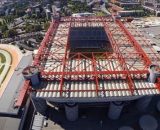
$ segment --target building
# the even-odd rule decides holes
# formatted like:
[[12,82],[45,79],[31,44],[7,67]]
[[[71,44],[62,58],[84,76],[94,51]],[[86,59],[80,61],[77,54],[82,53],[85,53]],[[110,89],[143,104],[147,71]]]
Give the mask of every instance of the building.
[[5,9],[2,7],[0,7],[0,15],[4,15],[5,13]]
[[10,11],[10,9],[7,9],[5,12],[5,16],[8,16]]
[[117,1],[112,1],[112,3],[114,3],[119,6],[123,8],[134,8],[140,6],[140,2],[137,0],[115,0]]
[[36,17],[39,17],[41,14],[40,10],[41,9],[37,8],[35,10]]
[[58,8],[61,8],[61,1],[54,1],[54,5]]
[[13,15],[15,13],[15,9],[13,8],[11,8],[10,14]]
[[160,14],[160,1],[158,0],[144,0],[144,6],[143,7],[148,10],[150,10],[150,11],[155,13],[156,16],[159,16]]
[[118,15],[129,17],[127,16],[139,16],[143,15],[143,10],[141,4],[139,0],[113,0],[111,5],[113,10],[118,13]]
[[47,19],[51,19],[51,11],[49,9],[45,9],[45,11]]
[[27,15],[30,16],[32,15],[32,9],[30,8],[29,7],[26,11]]
[[132,9],[140,7],[140,3],[139,0],[122,0],[118,1],[118,2],[120,6],[121,7],[130,9],[128,8],[131,8]]
[[122,17],[126,17],[135,16],[135,17],[138,16],[143,16],[144,11],[142,10],[121,10],[123,11],[118,11],[118,15]]
[[48,10],[51,10],[51,5],[49,4],[47,4],[46,7]]
[[158,53],[133,24],[126,22],[122,22],[118,19],[112,19],[112,17],[82,17],[78,18],[70,17],[65,17],[52,22],[46,34],[32,65],[27,67],[23,70],[23,74],[26,80],[25,84],[22,88],[15,103],[15,107],[20,107],[24,103],[27,91],[31,86],[31,98],[37,111],[42,114],[45,115],[48,104],[64,107],[67,119],[74,122],[78,117],[78,108],[82,105],[87,106],[91,104],[96,104],[97,107],[99,103],[107,104],[105,103],[110,103],[108,114],[108,117],[112,119],[118,119],[126,103],[130,102],[134,100],[137,101],[137,107],[142,110],[146,108],[154,95],[160,94],[159,70],[160,58]]
[[56,6],[54,5],[52,5],[52,13],[55,14],[56,14],[57,10]]

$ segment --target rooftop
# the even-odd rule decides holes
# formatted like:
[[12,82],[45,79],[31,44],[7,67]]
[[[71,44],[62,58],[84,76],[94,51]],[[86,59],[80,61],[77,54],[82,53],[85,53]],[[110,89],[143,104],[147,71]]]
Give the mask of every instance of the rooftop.
[[[151,64],[159,64],[160,62],[159,54],[157,53],[151,45],[135,26],[130,23],[125,22],[123,23],[119,20],[114,21],[111,17],[83,17],[79,18],[67,17],[68,18],[63,18],[59,21],[53,21],[44,39],[41,44],[41,46],[33,64],[40,66],[42,80],[39,89],[33,91],[36,92],[36,97],[42,97],[50,100],[54,99],[54,101],[64,102],[73,100],[78,102],[101,101],[125,100],[129,100],[137,98],[144,95],[160,94],[158,83],[149,83],[148,78],[148,69]],[[79,27],[104,27],[105,32],[107,35],[111,45],[113,52],[74,52],[70,51],[69,35],[72,28],[76,28]]]

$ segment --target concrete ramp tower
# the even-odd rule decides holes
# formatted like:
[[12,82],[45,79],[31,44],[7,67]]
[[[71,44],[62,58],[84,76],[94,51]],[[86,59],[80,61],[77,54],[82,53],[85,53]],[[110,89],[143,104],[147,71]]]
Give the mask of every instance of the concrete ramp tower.
[[39,83],[40,85],[39,71],[39,69],[33,66],[29,66],[25,68],[22,73],[24,77],[26,80],[30,80],[32,82],[30,82],[32,86],[32,88],[36,89],[37,88],[38,88]]
[[160,77],[160,67],[158,65],[154,65],[154,64],[150,66],[149,69],[150,74],[149,75],[149,82],[154,83],[155,83],[157,78]]

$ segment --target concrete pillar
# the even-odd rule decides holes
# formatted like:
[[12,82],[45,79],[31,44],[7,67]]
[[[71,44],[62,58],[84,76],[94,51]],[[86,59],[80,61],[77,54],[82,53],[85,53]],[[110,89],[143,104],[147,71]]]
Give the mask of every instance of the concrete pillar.
[[38,67],[34,66],[29,66],[25,68],[22,73],[24,77],[26,80],[30,80],[31,82],[31,84],[32,88],[37,89],[38,89],[40,82],[39,72]]
[[157,130],[158,126],[158,122],[157,121],[153,116],[149,115],[143,115],[140,119],[139,121],[139,125],[142,130]]
[[160,68],[159,65],[153,65],[155,64],[151,65],[150,64],[149,71],[149,80],[148,78],[149,82],[154,83],[156,82],[157,77],[160,77],[160,70],[159,72]]
[[160,101],[158,101],[156,105],[157,111],[160,112]]
[[111,102],[109,107],[108,116],[110,119],[114,120],[119,119],[121,112],[124,106],[124,102]]
[[78,118],[78,105],[74,103],[72,104],[66,104],[65,107],[65,111],[66,117],[68,121],[76,121]]
[[119,130],[135,130],[131,127],[127,126],[123,126],[118,129]]
[[140,111],[145,111],[149,105],[152,99],[152,98],[151,94],[150,96],[145,96],[139,99],[138,100],[136,104],[137,109]]

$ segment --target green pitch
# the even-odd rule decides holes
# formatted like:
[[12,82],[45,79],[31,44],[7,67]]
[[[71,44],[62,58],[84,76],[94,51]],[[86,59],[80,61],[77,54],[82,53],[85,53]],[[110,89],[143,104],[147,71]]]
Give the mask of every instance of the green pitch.
[[0,74],[1,74],[5,66],[6,59],[4,55],[1,53],[0,54]]

